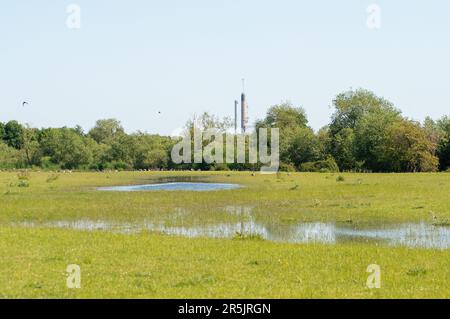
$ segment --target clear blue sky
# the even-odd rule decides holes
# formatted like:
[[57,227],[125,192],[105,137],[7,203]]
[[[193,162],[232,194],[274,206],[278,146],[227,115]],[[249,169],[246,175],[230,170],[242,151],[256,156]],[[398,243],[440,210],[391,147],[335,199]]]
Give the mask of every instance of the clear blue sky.
[[[450,112],[450,0],[417,1],[397,0],[326,0],[305,1],[297,0],[167,0],[163,1],[117,0],[16,0],[0,2],[0,122],[14,119],[40,127],[81,125],[88,130],[98,118],[119,118],[127,131],[142,130],[166,134],[183,125],[189,116],[206,111],[222,116],[233,115],[233,101],[239,97],[242,77],[246,78],[251,120],[262,117],[269,106],[287,100],[306,109],[312,128],[317,129],[329,122],[331,101],[336,94],[350,88],[364,87],[392,101],[408,117],[421,121],[427,115],[437,118]],[[382,9],[381,30],[371,30],[366,26],[367,6],[376,2]],[[81,8],[81,30],[67,29],[66,5],[77,3]],[[31,101],[28,107],[20,107],[23,100]]]

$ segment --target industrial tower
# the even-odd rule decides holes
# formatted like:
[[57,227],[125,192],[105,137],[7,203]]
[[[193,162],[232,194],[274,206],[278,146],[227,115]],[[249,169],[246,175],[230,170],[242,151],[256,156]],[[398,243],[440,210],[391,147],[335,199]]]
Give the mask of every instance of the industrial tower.
[[[245,88],[245,79],[242,79],[243,89],[241,96],[241,131],[244,135],[245,134],[248,127],[249,118],[248,113],[248,107],[246,99]],[[235,123],[237,120],[237,118],[235,118]]]

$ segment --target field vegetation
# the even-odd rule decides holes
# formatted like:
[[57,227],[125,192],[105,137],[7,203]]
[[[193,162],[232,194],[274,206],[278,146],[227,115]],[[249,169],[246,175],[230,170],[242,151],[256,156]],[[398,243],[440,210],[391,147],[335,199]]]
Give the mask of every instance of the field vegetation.
[[[427,118],[422,124],[407,118],[389,101],[369,91],[361,89],[338,94],[333,102],[335,110],[329,124],[316,132],[309,126],[307,116],[304,110],[289,103],[284,103],[270,107],[264,119],[256,121],[255,126],[258,133],[260,128],[280,128],[280,153],[281,171],[329,172],[347,171],[370,172],[425,172],[444,171],[450,168],[450,119],[446,115],[437,121]],[[79,126],[72,128],[33,128],[12,120],[6,123],[0,123],[0,169],[25,168],[37,167],[48,170],[69,169],[100,171],[107,169],[120,170],[178,170],[182,169],[207,170],[258,170],[261,164],[208,164],[204,163],[192,164],[174,164],[171,160],[171,150],[178,140],[170,137],[138,132],[130,134],[126,133],[120,122],[115,119],[98,120],[93,128],[86,132]],[[206,113],[187,121],[184,134],[192,132],[194,127],[201,130],[214,129],[219,134],[229,133],[232,123],[228,118],[220,119],[213,115]],[[205,144],[210,140],[205,139]]]
[[[191,224],[224,221],[236,221],[241,217],[229,213],[230,208],[250,208],[254,216],[262,221],[291,223],[314,221],[365,223],[377,222],[394,223],[407,221],[426,222],[450,219],[450,173],[397,174],[329,173],[282,173],[271,175],[253,174],[249,172],[109,172],[52,173],[48,172],[0,172],[0,222],[5,223],[29,221],[43,221],[91,219],[131,222],[146,219],[157,220],[162,222]],[[144,184],[181,180],[188,181],[221,182],[241,184],[242,188],[234,190],[211,192],[103,192],[97,191],[96,187],[121,185]]]
[[[392,247],[361,242],[332,245],[275,243],[263,239],[259,236],[242,233],[228,239],[194,238],[172,236],[146,231],[129,234],[115,233],[107,229],[83,230],[50,227],[48,222],[85,220],[127,223],[137,223],[149,220],[162,222],[168,225],[202,225],[237,221],[242,217],[229,211],[240,213],[248,208],[256,219],[270,223],[295,223],[311,221],[325,221],[356,224],[417,222],[434,223],[450,220],[450,175],[446,173],[396,174],[312,173],[280,173],[276,175],[260,175],[247,172],[100,172],[59,173],[22,171],[0,173],[0,248],[2,255],[0,262],[0,298],[44,297],[83,298],[105,297],[120,298],[264,298],[449,298],[450,250]],[[142,184],[180,179],[194,181],[237,183],[245,186],[239,189],[210,192],[139,192],[121,193],[96,191],[99,186]],[[82,288],[74,290],[66,288],[66,267],[70,264],[81,265]],[[366,287],[367,267],[371,264],[379,264],[382,270],[382,288],[371,290]]]

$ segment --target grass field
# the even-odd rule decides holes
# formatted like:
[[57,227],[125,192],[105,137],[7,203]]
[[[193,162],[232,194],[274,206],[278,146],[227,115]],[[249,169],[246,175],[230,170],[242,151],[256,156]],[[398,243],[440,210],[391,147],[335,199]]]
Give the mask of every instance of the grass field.
[[[416,249],[359,243],[331,245],[275,243],[254,238],[234,239],[189,238],[168,236],[154,233],[121,234],[104,231],[85,231],[45,227],[47,222],[84,220],[135,223],[150,220],[172,225],[205,225],[240,221],[239,217],[226,211],[230,207],[249,207],[257,220],[274,223],[291,223],[324,221],[355,224],[419,222],[446,224],[450,218],[450,174],[291,174],[265,175],[229,172],[164,172],[55,173],[45,172],[0,172],[0,298],[38,297],[64,298],[101,297],[176,298],[230,297],[235,298],[351,298],[369,298],[450,297],[450,250]],[[153,192],[113,193],[96,191],[97,186],[142,184],[165,180],[181,176],[186,179],[243,184],[242,189],[202,193],[186,192]],[[66,268],[68,264],[80,264],[82,275],[82,288],[74,290],[66,288]],[[373,290],[366,288],[367,268],[371,264],[379,264],[382,270],[382,288]],[[25,227],[32,222],[42,227]]]

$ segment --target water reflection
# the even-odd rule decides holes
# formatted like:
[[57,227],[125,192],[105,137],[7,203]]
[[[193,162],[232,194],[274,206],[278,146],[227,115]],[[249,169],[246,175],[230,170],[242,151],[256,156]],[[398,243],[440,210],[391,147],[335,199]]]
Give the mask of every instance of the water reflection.
[[128,192],[139,191],[203,191],[208,191],[227,190],[239,188],[242,186],[236,184],[214,183],[203,183],[181,182],[171,182],[169,183],[163,183],[143,185],[119,186],[105,187],[101,187],[97,190],[104,191]]
[[257,234],[266,240],[278,242],[334,244],[363,241],[369,243],[396,246],[442,249],[450,249],[450,227],[436,227],[425,223],[394,225],[380,225],[363,228],[359,227],[341,226],[331,223],[303,223],[295,225],[267,224],[259,223],[252,220],[233,223],[223,223],[208,225],[181,227],[167,226],[162,223],[143,222],[138,224],[124,223],[115,223],[103,221],[80,220],[78,221],[65,221],[49,222],[40,224],[29,222],[20,224],[20,226],[33,227],[51,227],[93,231],[98,230],[104,230],[122,233],[135,233],[143,231],[149,231],[178,236],[193,237],[232,238],[238,233],[245,234]]

